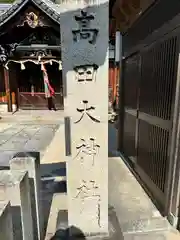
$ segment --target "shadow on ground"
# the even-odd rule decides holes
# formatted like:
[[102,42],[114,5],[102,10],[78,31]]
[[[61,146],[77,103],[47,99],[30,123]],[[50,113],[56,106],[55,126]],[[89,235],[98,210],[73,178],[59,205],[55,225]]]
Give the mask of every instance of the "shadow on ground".
[[115,129],[115,124],[113,123],[109,123],[108,126],[108,157],[114,157],[118,156],[117,148],[117,144],[118,132],[116,128]]
[[[63,229],[57,230],[55,234],[50,240],[71,240],[75,239],[73,240],[77,239],[81,240],[86,239],[86,238],[83,232],[79,229],[73,226],[70,227],[66,229]],[[76,234],[75,238],[74,235],[72,238],[71,233],[75,233]]]
[[[40,168],[41,172],[41,199],[44,217],[44,229],[46,230],[51,206],[53,197],[53,194],[59,193],[63,193],[62,194],[67,192],[66,184],[66,180],[63,178],[66,177],[66,163],[64,162],[60,162],[62,163],[43,164],[42,163]],[[58,238],[54,238],[52,239],[56,239]]]

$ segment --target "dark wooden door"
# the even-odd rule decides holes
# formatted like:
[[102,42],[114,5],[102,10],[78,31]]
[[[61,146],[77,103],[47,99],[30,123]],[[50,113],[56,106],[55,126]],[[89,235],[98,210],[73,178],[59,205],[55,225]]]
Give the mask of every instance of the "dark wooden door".
[[[41,110],[48,109],[47,104],[47,99],[45,98],[44,85],[43,75],[40,66],[33,63],[27,63],[25,66],[25,70],[20,70],[19,79],[18,78],[19,92],[18,96],[19,94],[18,100],[20,109],[28,109]],[[51,65],[53,66],[46,66],[48,74],[50,85],[54,88],[55,92],[53,99],[57,109],[63,109],[63,95],[62,76],[61,71],[58,70],[58,66],[55,64]]]
[[175,116],[177,109],[179,98],[175,101],[177,92],[179,92],[179,86],[177,82],[180,31],[168,34],[154,43],[147,46],[137,53],[129,57],[124,59],[124,83],[123,87],[124,95],[124,106],[123,149],[124,155],[128,157],[131,161],[130,162],[139,176],[144,185],[148,190],[161,208],[164,215],[169,216],[169,204],[171,188],[174,176],[172,169],[174,165],[175,154],[176,150],[175,142],[177,129],[176,125],[178,121]]
[[[47,104],[47,100],[45,97],[45,96],[44,92],[34,92],[34,94],[33,94],[30,92],[19,92],[19,108],[22,109],[42,110],[48,109]],[[63,109],[63,97],[61,93],[55,93],[55,95],[53,98],[53,100],[57,109]]]

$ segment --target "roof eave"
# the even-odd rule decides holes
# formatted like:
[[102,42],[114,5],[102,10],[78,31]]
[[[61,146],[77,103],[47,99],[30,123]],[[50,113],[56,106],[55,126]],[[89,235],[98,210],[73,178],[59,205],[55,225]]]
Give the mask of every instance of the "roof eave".
[[[59,24],[60,22],[60,17],[58,13],[54,9],[49,6],[44,2],[41,0],[22,0],[20,1],[15,1],[15,3],[6,11],[0,15],[0,26],[4,25],[7,22],[15,16],[26,4],[30,1],[33,3],[42,11],[53,20]],[[47,9],[50,10],[51,13],[52,11],[52,16],[47,10]],[[54,13],[55,16],[53,16]]]

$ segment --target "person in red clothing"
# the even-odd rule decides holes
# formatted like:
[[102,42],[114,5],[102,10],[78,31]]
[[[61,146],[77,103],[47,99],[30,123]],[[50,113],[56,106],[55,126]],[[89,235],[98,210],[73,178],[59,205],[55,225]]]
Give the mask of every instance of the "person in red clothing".
[[57,111],[55,110],[57,110],[55,106],[54,99],[53,99],[55,94],[54,91],[50,91],[49,97],[48,95],[47,97],[48,105],[48,109],[51,110]]
[[47,97],[48,104],[48,108],[49,110],[53,110],[56,111],[56,109],[55,104],[53,99],[55,94],[55,92],[51,85],[50,85],[47,72],[44,66],[43,67],[42,69],[44,77],[45,95],[46,99]]

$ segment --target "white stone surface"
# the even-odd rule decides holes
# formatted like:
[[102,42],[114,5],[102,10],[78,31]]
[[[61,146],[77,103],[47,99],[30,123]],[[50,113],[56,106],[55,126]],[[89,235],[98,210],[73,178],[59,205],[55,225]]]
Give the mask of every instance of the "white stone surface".
[[13,112],[16,111],[17,107],[16,108],[16,104],[12,104],[12,108]]
[[13,170],[23,170],[28,172],[29,179],[30,185],[31,205],[32,214],[34,231],[34,238],[39,240],[43,239],[43,220],[42,215],[43,217],[40,201],[40,160],[39,158],[31,157],[31,155],[27,153],[26,152],[27,157],[17,157],[13,158],[10,162],[10,169]]
[[30,198],[29,191],[29,183],[28,174],[27,172],[17,171],[2,170],[1,172],[0,170],[0,201],[3,201],[10,200],[13,220],[13,228],[14,240],[34,240],[33,235],[32,219],[31,208]]
[[[61,38],[65,101],[65,111],[68,121],[65,121],[66,125],[65,129],[67,156],[67,170],[68,212],[69,226],[73,226],[79,228],[85,235],[108,234],[108,24],[108,5],[109,1],[103,0],[87,1],[83,1],[66,1],[62,9],[61,16]],[[74,19],[75,15],[80,15],[82,10],[95,18],[90,21],[88,29],[96,29],[98,33],[96,40],[93,44],[88,41],[91,39],[79,39],[75,42],[73,38],[72,30],[80,30],[78,22]],[[82,67],[75,71],[74,68],[84,65],[97,66],[92,75],[92,67],[88,67],[85,72]],[[83,112],[84,105],[82,101],[87,101],[86,107],[90,109]],[[93,32],[89,32],[92,38]],[[89,77],[93,81],[87,81]],[[95,121],[91,117],[96,119]]]
[[5,240],[13,240],[13,231],[12,222],[11,207],[9,202],[0,202],[0,239]]
[[7,104],[1,104],[0,107],[0,111],[1,113],[8,112],[8,108]]

